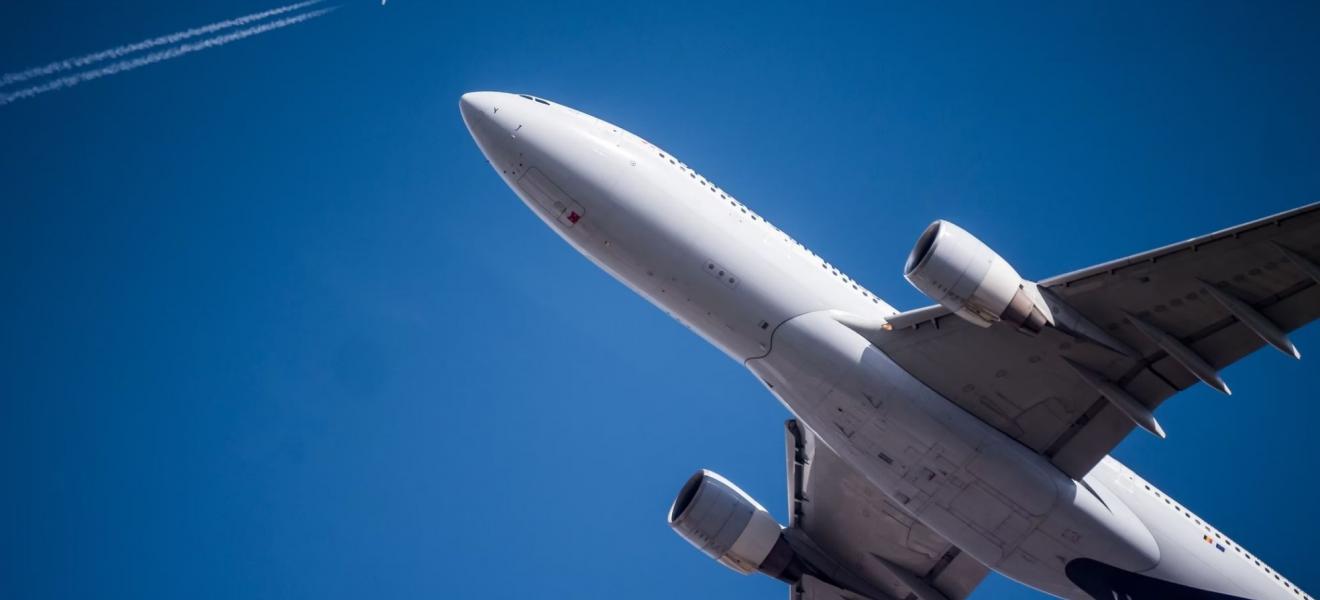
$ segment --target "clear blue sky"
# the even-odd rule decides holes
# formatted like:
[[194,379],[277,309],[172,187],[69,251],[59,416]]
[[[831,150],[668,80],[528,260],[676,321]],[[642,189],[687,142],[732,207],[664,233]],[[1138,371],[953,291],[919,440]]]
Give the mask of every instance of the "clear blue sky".
[[[900,277],[905,252],[927,222],[947,217],[987,240],[1029,277],[1047,277],[1320,199],[1320,4],[1168,3],[940,7],[861,3],[808,11],[801,3],[732,6],[631,2],[442,3],[356,1],[317,21],[0,107],[0,596],[16,598],[706,597],[783,598],[781,583],[736,575],[708,560],[667,529],[664,511],[686,476],[699,466],[720,470],[784,518],[782,408],[741,368],[582,259],[532,216],[488,167],[462,125],[456,103],[461,92],[486,89],[537,93],[615,122],[670,150],[901,309],[926,304]],[[1303,363],[1266,349],[1226,371],[1232,398],[1198,387],[1159,409],[1169,440],[1134,435],[1115,454],[1311,592],[1320,593],[1315,559],[1319,325],[1295,334]],[[8,72],[274,6],[274,2],[53,2],[0,4],[0,71]],[[1014,583],[992,576],[976,598],[1038,598]]]

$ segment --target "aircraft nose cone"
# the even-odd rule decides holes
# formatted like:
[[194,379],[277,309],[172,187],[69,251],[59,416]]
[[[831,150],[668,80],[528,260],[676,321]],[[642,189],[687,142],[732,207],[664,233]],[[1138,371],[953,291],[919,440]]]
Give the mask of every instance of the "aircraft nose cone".
[[462,95],[460,99],[459,106],[462,117],[469,128],[473,128],[478,119],[490,120],[494,113],[495,101],[491,92],[470,92]]
[[499,149],[508,145],[509,131],[506,115],[500,113],[505,95],[497,92],[471,92],[461,95],[459,106],[463,120],[474,140],[488,158],[492,158],[492,153],[498,153]]

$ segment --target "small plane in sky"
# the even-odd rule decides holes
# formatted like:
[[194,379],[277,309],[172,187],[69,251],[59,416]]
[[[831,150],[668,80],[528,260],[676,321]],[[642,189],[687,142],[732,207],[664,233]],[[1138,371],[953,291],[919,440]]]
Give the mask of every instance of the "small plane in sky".
[[698,470],[682,487],[667,516],[673,529],[700,550],[738,573],[759,572],[787,582],[792,598],[804,600],[961,600],[992,570],[1060,598],[1310,600],[1310,596],[1235,542],[1108,454],[1134,428],[1165,437],[1153,410],[1177,392],[1200,383],[1228,394],[1220,369],[1267,345],[1299,358],[1287,334],[1320,317],[1320,204],[1312,204],[1192,239],[1065,274],[1030,281],[985,243],[955,224],[938,220],[920,233],[903,269],[906,278],[936,304],[901,312],[670,153],[617,126],[540,97],[476,91],[460,98],[461,117],[489,163],[530,210],[584,256],[743,365],[795,415],[785,425],[789,524],[782,526],[755,500],[716,472]]

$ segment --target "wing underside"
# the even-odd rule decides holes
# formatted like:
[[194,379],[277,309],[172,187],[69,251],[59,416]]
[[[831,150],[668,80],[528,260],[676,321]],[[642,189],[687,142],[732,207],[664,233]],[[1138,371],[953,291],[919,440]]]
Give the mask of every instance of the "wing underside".
[[[1217,371],[1267,344],[1296,355],[1285,334],[1320,317],[1320,204],[1315,204],[1159,249],[1038,282],[1048,304],[1077,313],[1104,332],[1090,338],[1051,327],[1030,336],[1002,323],[982,329],[937,306],[904,313],[890,319],[891,331],[866,333],[869,339],[903,368],[950,400],[1046,457],[1074,478],[1083,476],[1134,428],[1133,412],[1148,414],[1168,397],[1200,381],[1228,391]],[[1111,383],[1109,396],[1127,396],[1137,405],[1126,410],[1100,390]],[[1107,336],[1119,344],[1099,343],[1096,338]]]

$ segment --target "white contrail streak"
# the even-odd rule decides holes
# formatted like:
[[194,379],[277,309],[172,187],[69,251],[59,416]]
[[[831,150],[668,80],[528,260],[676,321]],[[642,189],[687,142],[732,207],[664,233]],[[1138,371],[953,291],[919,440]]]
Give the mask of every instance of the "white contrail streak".
[[84,82],[135,69],[202,50],[223,45],[249,37],[309,20],[333,11],[338,7],[331,7],[280,19],[226,34],[152,53],[137,58],[116,62],[98,69],[86,71],[6,94],[0,94],[0,107],[15,101],[74,86]]
[[75,58],[58,61],[39,67],[35,67],[21,72],[6,74],[0,80],[0,88],[38,77],[42,77],[68,70],[87,66],[104,60],[120,58],[127,55],[159,46],[172,44],[196,37],[210,34],[221,30],[244,25],[270,17],[294,11],[317,4],[324,0],[309,0],[265,11],[234,18],[187,30],[109,49]]

